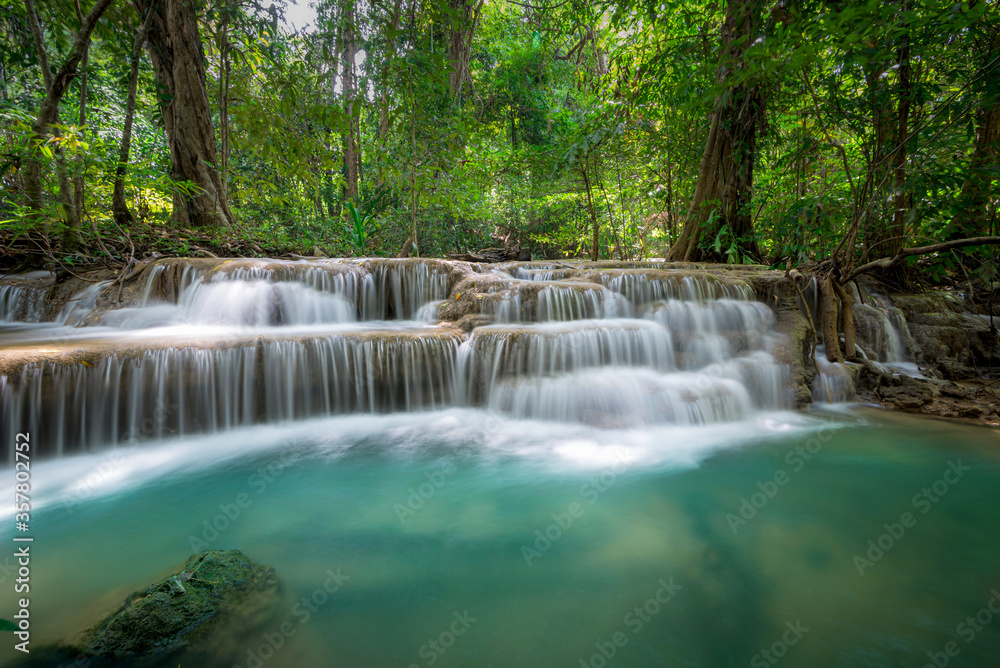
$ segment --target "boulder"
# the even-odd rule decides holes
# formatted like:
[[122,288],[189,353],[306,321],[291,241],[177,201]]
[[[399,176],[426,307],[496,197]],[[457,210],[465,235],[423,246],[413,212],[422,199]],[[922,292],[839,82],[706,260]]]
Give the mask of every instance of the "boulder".
[[904,313],[913,337],[922,353],[917,360],[946,379],[957,379],[981,377],[985,367],[1000,367],[1000,339],[987,318],[972,313],[959,296],[953,292],[938,291],[911,295],[893,295],[893,301]]
[[273,568],[253,564],[241,551],[210,550],[189,558],[181,571],[129,596],[119,610],[85,633],[75,650],[82,655],[133,659],[167,655],[205,638],[221,620],[258,613],[274,601],[278,586]]

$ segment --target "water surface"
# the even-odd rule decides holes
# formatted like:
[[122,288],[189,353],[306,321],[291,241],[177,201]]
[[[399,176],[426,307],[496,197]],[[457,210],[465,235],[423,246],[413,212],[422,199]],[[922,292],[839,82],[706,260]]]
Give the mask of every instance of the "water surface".
[[[886,419],[884,415],[761,413],[743,422],[686,428],[668,426],[621,430],[507,419],[469,408],[437,412],[332,418],[258,427],[39,462],[33,470],[35,505],[32,574],[33,648],[66,639],[116,609],[127,594],[172,571],[200,548],[241,549],[255,561],[274,566],[284,586],[275,614],[247,628],[227,628],[210,651],[173,660],[183,666],[276,666],[770,666],[924,666],[951,641],[959,651],[948,666],[995,666],[1000,632],[988,609],[979,631],[960,623],[992,604],[999,609],[1000,471],[998,432],[937,421]],[[2,647],[0,662],[15,663],[15,651]],[[9,536],[12,517],[4,515],[0,525]]]

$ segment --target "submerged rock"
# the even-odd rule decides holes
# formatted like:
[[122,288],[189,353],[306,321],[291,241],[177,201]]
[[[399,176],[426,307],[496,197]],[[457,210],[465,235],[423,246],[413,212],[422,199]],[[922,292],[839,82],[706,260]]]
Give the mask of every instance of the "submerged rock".
[[239,550],[213,550],[203,552],[189,559],[181,572],[163,579],[144,590],[132,593],[119,610],[86,633],[76,648],[79,653],[90,656],[108,656],[120,659],[133,659],[169,654],[186,647],[205,637],[219,621],[232,617],[251,615],[265,608],[273,601],[278,585],[273,568],[254,564]]

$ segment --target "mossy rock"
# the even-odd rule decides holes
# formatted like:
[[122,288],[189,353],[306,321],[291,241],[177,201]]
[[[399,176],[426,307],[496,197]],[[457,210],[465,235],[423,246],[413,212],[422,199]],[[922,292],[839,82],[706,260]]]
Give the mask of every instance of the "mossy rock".
[[77,648],[80,653],[91,656],[110,656],[120,659],[147,657],[172,653],[205,637],[216,623],[227,617],[255,613],[276,595],[277,583],[273,568],[254,564],[239,550],[221,551],[213,550],[203,552],[189,559],[181,571],[129,596],[119,610],[85,633]]

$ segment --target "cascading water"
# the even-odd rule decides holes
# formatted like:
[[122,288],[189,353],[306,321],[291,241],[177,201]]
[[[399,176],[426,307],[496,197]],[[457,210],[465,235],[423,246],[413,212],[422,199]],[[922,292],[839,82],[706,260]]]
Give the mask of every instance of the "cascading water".
[[136,433],[151,438],[215,432],[248,425],[358,412],[382,413],[480,405],[511,417],[613,426],[660,423],[691,424],[723,422],[747,418],[755,411],[787,408],[790,401],[782,368],[770,354],[775,319],[769,307],[753,300],[749,286],[699,275],[677,275],[640,268],[592,272],[592,281],[565,267],[508,268],[491,274],[482,295],[498,325],[475,327],[468,336],[444,323],[434,325],[441,304],[449,298],[450,267],[436,261],[161,262],[148,269],[136,299],[119,309],[95,309],[106,283],[92,284],[69,301],[52,324],[40,330],[31,355],[4,378],[0,388],[5,431],[26,427],[46,434],[46,451],[56,454],[132,441]]
[[858,343],[873,362],[881,363],[892,371],[913,374],[920,373],[913,361],[913,340],[903,313],[895,307],[889,298],[881,295],[870,295],[866,303],[855,303],[854,311]]
[[[871,429],[834,410],[807,415],[783,411],[802,388],[779,362],[806,364],[799,314],[772,299],[759,303],[733,270],[721,276],[620,263],[494,268],[416,260],[279,262],[195,260],[158,262],[129,284],[90,284],[40,313],[48,322],[0,326],[0,422],[7,464],[0,494],[15,498],[14,432],[31,434],[31,594],[32,666],[104,665],[104,657],[78,656],[67,644],[197,552],[236,549],[276,570],[276,600],[211,628],[207,640],[142,665],[226,668],[245,666],[595,666],[614,661],[631,667],[764,665],[760,652],[801,627],[810,635],[787,650],[787,665],[920,665],[952,637],[956,621],[988,605],[997,549],[987,531],[998,501],[1000,475],[988,430],[933,421],[899,425],[900,417]],[[870,545],[892,539],[902,509],[931,507],[885,562],[866,557]],[[968,665],[991,665],[998,634],[983,624],[982,638],[961,648]],[[946,569],[961,562],[966,578],[927,579],[928,563]],[[4,535],[19,535],[13,503],[0,508]],[[921,488],[934,488],[936,501],[909,502]],[[190,570],[182,588],[201,587],[205,578]]]
[[[853,285],[849,288],[855,292],[854,317],[857,355],[866,359],[886,374],[901,374],[919,377],[923,375],[913,360],[914,343],[904,316],[888,297],[875,294],[866,294],[863,300]],[[814,402],[839,403],[851,401],[856,398],[855,375],[859,369],[857,364],[831,362],[827,360],[825,344],[817,347],[816,356],[818,371],[813,383],[812,393]],[[814,281],[806,288],[806,308],[811,309],[814,321],[819,321],[817,288]]]
[[48,285],[44,279],[49,276],[48,272],[31,272],[33,273],[9,276],[0,282],[0,324],[20,322],[27,323],[37,323],[41,321],[44,313],[45,299],[48,289]]

